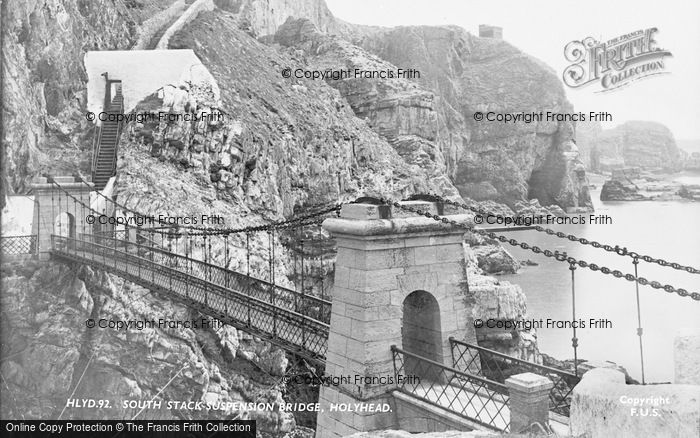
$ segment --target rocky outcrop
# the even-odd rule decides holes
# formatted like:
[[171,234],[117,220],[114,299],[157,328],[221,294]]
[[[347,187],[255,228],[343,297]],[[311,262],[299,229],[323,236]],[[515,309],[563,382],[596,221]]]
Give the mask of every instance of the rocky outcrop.
[[477,254],[468,246],[465,255],[467,262],[467,273],[470,293],[474,295],[475,299],[471,317],[484,321],[484,326],[475,328],[478,345],[521,359],[541,364],[540,354],[538,349],[535,330],[492,328],[486,327],[486,321],[490,319],[502,322],[527,318],[527,299],[519,286],[506,281],[500,281],[493,277],[485,275],[482,269],[478,267]]
[[691,171],[700,171],[700,152],[693,152],[687,156],[684,162],[684,169]]
[[89,157],[92,140],[91,124],[85,120],[86,97],[85,86],[87,79],[82,60],[86,51],[125,49],[135,43],[140,24],[160,10],[168,7],[168,2],[147,2],[143,1],[98,3],[73,0],[48,1],[2,1],[2,64],[4,80],[2,86],[2,148],[6,153],[1,174],[5,189],[1,195],[27,192],[29,180],[35,175],[45,172],[70,173],[78,167],[89,171]]
[[605,182],[601,190],[600,199],[606,201],[671,200],[677,200],[681,198],[696,200],[700,199],[700,186],[696,185],[681,185],[680,183],[657,178],[648,172],[644,172],[639,168],[624,168],[613,170],[611,179]]
[[[402,159],[389,144],[378,136],[363,122],[357,119],[338,92],[321,81],[296,81],[283,78],[279,73],[284,65],[293,68],[303,67],[302,60],[276,51],[258,42],[237,28],[235,18],[215,13],[204,13],[171,39],[171,48],[192,48],[220,84],[230,84],[221,88],[221,109],[226,115],[226,121],[216,130],[224,132],[205,138],[202,142],[211,158],[207,167],[203,155],[193,170],[210,174],[222,147],[237,151],[234,167],[229,170],[240,182],[233,187],[225,187],[223,196],[238,203],[254,206],[269,217],[279,218],[292,212],[296,206],[336,201],[356,196],[361,193],[392,194],[398,197],[428,189],[428,179],[421,168]],[[184,144],[184,151],[199,154],[197,145]],[[222,37],[214,41],[210,38],[211,31],[215,31]]]
[[648,121],[629,121],[611,129],[602,130],[599,123],[591,122],[580,123],[577,129],[577,144],[581,144],[589,158],[587,162],[591,171],[597,172],[608,171],[624,167],[639,167],[646,170],[655,170],[675,172],[681,170],[684,165],[681,152],[677,145],[672,133],[664,124]]
[[437,143],[437,114],[434,108],[435,95],[407,79],[397,77],[382,79],[354,75],[356,71],[397,71],[395,66],[338,37],[321,33],[308,19],[289,19],[274,35],[274,42],[298,51],[307,63],[307,69],[322,71],[329,69],[348,71],[350,77],[325,81],[328,85],[339,90],[341,95],[349,104],[356,116],[365,120],[373,130],[390,144],[407,163],[424,169],[430,179],[431,190],[446,196],[454,196],[458,194],[447,176],[445,160]]
[[[172,400],[210,403],[280,399],[281,395],[272,378],[262,373],[244,378],[240,376],[234,359],[221,351],[225,347],[230,353],[238,348],[230,336],[236,336],[235,330],[220,330],[148,327],[124,329],[89,327],[85,321],[134,321],[156,319],[199,321],[202,316],[185,307],[162,299],[149,291],[107,274],[84,267],[71,267],[60,264],[11,265],[3,265],[2,302],[2,372],[7,390],[1,392],[3,417],[35,419],[56,418],[63,412],[63,418],[133,418],[143,407],[125,406],[121,402],[131,400]],[[222,414],[242,414],[241,418],[258,419],[258,428],[273,433],[284,433],[295,427],[291,414],[278,412],[218,412]],[[105,399],[113,402],[109,409],[65,407],[68,397]],[[182,413],[171,411],[163,405],[160,409],[148,408],[139,414],[141,418],[158,419],[181,418]],[[209,411],[187,410],[187,418],[210,419]]]
[[302,0],[291,2],[283,0],[214,0],[215,4],[223,10],[233,13],[237,24],[240,28],[247,31],[253,36],[262,38],[274,35],[282,24],[290,17],[305,18],[309,20],[317,27],[324,32],[346,34],[349,30],[350,26],[335,18],[328,8],[324,0]]
[[463,196],[477,199],[493,199],[510,204],[535,197],[544,205],[555,203],[564,208],[591,207],[585,175],[574,142],[574,127],[568,122],[552,122],[508,124],[493,122],[475,122],[474,115],[478,112],[507,113],[537,111],[567,112],[572,110],[559,79],[550,68],[501,40],[474,37],[461,28],[448,26],[394,27],[366,33],[357,38],[357,44],[395,66],[418,69],[421,73],[417,83],[437,96],[435,110],[438,114],[436,141],[445,159],[448,172]]
[[649,198],[640,193],[637,186],[632,183],[627,183],[617,180],[610,180],[605,182],[601,190],[600,197],[601,201],[620,201],[641,200],[645,200]]

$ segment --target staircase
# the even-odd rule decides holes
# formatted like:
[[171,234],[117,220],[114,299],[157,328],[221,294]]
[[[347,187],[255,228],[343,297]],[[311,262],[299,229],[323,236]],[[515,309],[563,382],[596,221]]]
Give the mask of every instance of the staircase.
[[110,116],[123,113],[123,98],[121,85],[117,85],[115,94],[110,103],[105,105],[104,111],[107,115],[101,125],[93,147],[92,180],[96,189],[103,190],[110,178],[116,174],[116,165],[119,136],[123,124]]

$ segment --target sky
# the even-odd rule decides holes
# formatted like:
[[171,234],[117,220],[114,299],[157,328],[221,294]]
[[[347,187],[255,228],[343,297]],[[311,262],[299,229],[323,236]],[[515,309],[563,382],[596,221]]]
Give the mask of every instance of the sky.
[[669,127],[677,139],[700,139],[700,0],[631,1],[593,0],[584,2],[567,0],[494,0],[488,1],[456,0],[326,0],[329,8],[336,17],[352,23],[385,26],[414,25],[458,25],[477,36],[479,23],[503,27],[503,39],[554,68],[560,78],[564,69],[570,64],[564,56],[564,48],[567,43],[590,36],[603,41],[641,29],[658,27],[655,37],[658,46],[671,52],[673,57],[664,59],[668,74],[650,77],[611,92],[595,93],[601,88],[595,85],[574,89],[564,86],[568,99],[574,104],[576,112],[606,111],[612,114],[613,122],[602,123],[604,128],[610,128],[629,120],[647,120],[660,122]]

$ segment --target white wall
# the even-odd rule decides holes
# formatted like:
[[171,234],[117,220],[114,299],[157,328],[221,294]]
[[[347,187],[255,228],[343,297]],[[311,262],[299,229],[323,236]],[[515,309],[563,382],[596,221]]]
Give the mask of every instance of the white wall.
[[110,79],[122,79],[122,87],[124,96],[125,112],[129,112],[142,100],[164,86],[170,84],[178,86],[188,81],[211,84],[217,99],[220,95],[218,87],[213,77],[190,48],[180,50],[143,50],[121,51],[91,51],[86,53],[84,61],[88,76],[88,110],[96,114],[102,111],[104,97],[105,83],[102,73],[108,71]]

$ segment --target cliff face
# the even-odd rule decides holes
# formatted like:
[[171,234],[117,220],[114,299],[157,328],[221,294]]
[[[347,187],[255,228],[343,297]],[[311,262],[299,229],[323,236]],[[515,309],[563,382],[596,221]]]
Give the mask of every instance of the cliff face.
[[423,88],[436,94],[435,109],[438,115],[436,141],[444,157],[448,172],[463,196],[478,199],[495,199],[510,204],[535,196],[543,205],[556,204],[564,208],[591,206],[584,171],[573,143],[574,129],[570,123],[545,122],[526,124],[504,124],[496,122],[476,122],[473,115],[477,112],[508,113],[538,111],[567,112],[572,110],[558,78],[550,68],[503,41],[475,37],[458,27],[401,27],[385,30],[363,31],[356,41],[360,46],[399,67],[418,69],[421,73],[416,82]]
[[[222,215],[228,227],[258,224],[282,218],[316,204],[350,200],[362,195],[390,195],[398,199],[419,191],[516,202],[534,195],[545,205],[553,203],[569,207],[587,205],[570,124],[511,125],[477,124],[472,116],[475,111],[569,110],[555,76],[540,64],[502,41],[482,40],[453,27],[400,28],[380,31],[335,21],[321,0],[304,2],[218,1],[219,10],[201,14],[171,37],[169,48],[191,48],[213,75],[222,94],[215,99],[207,88],[189,90],[196,108],[225,113],[224,121],[193,126],[179,122],[127,126],[121,138],[117,190],[120,202],[145,213],[169,215]],[[28,412],[34,418],[59,415],[65,400],[87,369],[76,396],[103,392],[114,400],[151,398],[184,365],[181,375],[162,396],[174,400],[248,400],[252,397],[279,398],[279,391],[263,392],[249,381],[259,378],[235,358],[245,356],[273,374],[280,374],[286,365],[283,354],[233,331],[90,331],[83,326],[89,316],[136,318],[147,315],[187,319],[191,311],[112,276],[82,268],[76,273],[61,265],[49,264],[27,272],[7,271],[3,281],[3,321],[4,349],[2,371],[10,392],[2,392],[2,407],[9,418]],[[2,176],[15,192],[25,192],[29,178],[46,171],[55,174],[88,173],[93,130],[86,120],[84,55],[90,49],[127,49],[135,43],[143,20],[168,7],[170,3],[57,1],[3,2],[3,143],[8,149]],[[282,68],[415,68],[421,71],[421,80],[324,82],[281,78]],[[502,302],[513,302],[514,316],[525,310],[518,288],[482,278],[485,312],[498,312]],[[252,275],[265,276],[266,236],[251,237]],[[278,242],[275,271],[279,282],[289,284],[289,251]],[[231,238],[230,269],[243,270],[245,235]],[[264,429],[279,432],[292,427],[290,418],[272,413]],[[173,103],[154,94],[139,104],[140,109],[165,109]],[[534,345],[519,341],[503,347],[527,358],[533,353]],[[214,245],[212,259],[221,264],[224,248]],[[148,418],[171,418],[173,412],[148,412]],[[10,394],[30,395],[14,408]],[[103,412],[74,412],[73,417],[101,416]],[[309,18],[282,26],[291,14]],[[121,410],[109,413],[125,418],[136,412]],[[275,33],[282,50],[271,42]],[[14,322],[8,316],[25,315]]]
[[[459,195],[448,178],[445,159],[437,143],[437,117],[434,94],[407,79],[397,78],[380,79],[360,77],[352,77],[341,80],[327,80],[327,84],[338,90],[357,117],[366,121],[371,129],[390,145],[407,164],[416,166],[426,172],[431,190],[447,196]],[[353,72],[357,69],[365,71],[379,71],[396,70],[395,66],[340,38],[322,33],[307,19],[289,20],[274,35],[274,41],[289,48],[288,52],[296,54],[304,60],[308,70],[344,69]],[[302,80],[307,83],[312,81]]]
[[88,2],[73,0],[49,1],[2,1],[2,109],[3,113],[2,146],[6,153],[1,174],[5,189],[1,195],[4,203],[4,194],[23,193],[28,189],[28,181],[36,174],[48,171],[59,173],[73,171],[76,165],[87,170],[92,142],[91,124],[85,120],[86,95],[85,90],[86,76],[82,61],[85,52],[89,50],[112,50],[129,48],[136,40],[138,25],[161,8],[166,8],[169,2]]
[[664,125],[656,122],[644,121],[629,121],[612,129],[602,130],[599,124],[588,123],[586,127],[577,129],[577,140],[588,152],[590,159],[588,164],[593,171],[609,171],[616,168],[629,167],[639,167],[649,170],[678,171],[683,168],[683,157],[670,130]]
[[[160,319],[201,321],[203,316],[183,306],[165,301],[146,290],[117,278],[83,267],[72,269],[62,264],[52,263],[40,266],[3,264],[2,297],[3,364],[2,371],[8,390],[2,392],[3,418],[58,418],[106,419],[138,417],[152,419],[209,418],[208,410],[175,412],[165,408],[140,410],[142,406],[123,406],[123,400],[151,400],[162,390],[156,400],[201,401],[212,404],[241,401],[280,401],[282,396],[269,375],[246,370],[245,362],[235,358],[239,348],[236,329],[226,327],[195,330],[145,327],[141,330],[85,329],[87,319],[119,321]],[[289,413],[271,412],[244,412],[243,417],[258,420],[258,428],[276,433],[290,431],[294,426],[294,420]],[[111,400],[113,404],[107,409],[65,406],[69,397]],[[214,411],[223,416],[233,412]]]

